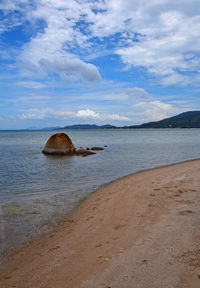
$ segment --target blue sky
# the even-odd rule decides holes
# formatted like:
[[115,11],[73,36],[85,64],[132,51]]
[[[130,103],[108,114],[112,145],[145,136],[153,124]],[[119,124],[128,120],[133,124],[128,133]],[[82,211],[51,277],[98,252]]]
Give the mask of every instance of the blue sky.
[[189,110],[200,110],[199,92],[200,92],[200,10],[199,0],[181,0],[177,1],[167,0],[100,0],[96,1],[92,0],[0,0],[0,129],[14,129],[36,127],[63,126],[73,124],[95,123],[100,125],[108,123],[119,126],[137,124],[149,121],[159,120]]

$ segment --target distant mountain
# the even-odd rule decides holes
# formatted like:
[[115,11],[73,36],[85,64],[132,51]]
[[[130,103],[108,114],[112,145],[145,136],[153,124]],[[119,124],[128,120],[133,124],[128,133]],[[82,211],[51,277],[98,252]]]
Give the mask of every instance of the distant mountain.
[[25,129],[22,130],[57,130],[62,128],[59,126],[50,127],[38,128],[34,126],[30,126],[32,127],[29,127]]
[[80,129],[84,130],[85,129],[130,129],[151,128],[200,128],[200,111],[188,111],[175,116],[158,121],[145,123],[140,125],[136,125],[120,127],[114,126],[109,124],[98,126],[100,125],[90,124],[83,124],[71,125],[63,127],[47,127],[42,129],[42,130],[46,130],[67,129],[74,129],[72,130]]
[[57,130],[62,128],[60,126],[56,126],[54,127],[47,127],[41,129],[43,130]]
[[200,111],[188,111],[175,116],[158,121],[154,122],[150,122],[139,125],[130,126],[128,127],[123,127],[126,128],[200,128]]
[[76,125],[72,125],[63,127],[62,129],[105,129],[118,128],[114,126],[108,124],[100,126],[99,125],[91,124],[80,124]]

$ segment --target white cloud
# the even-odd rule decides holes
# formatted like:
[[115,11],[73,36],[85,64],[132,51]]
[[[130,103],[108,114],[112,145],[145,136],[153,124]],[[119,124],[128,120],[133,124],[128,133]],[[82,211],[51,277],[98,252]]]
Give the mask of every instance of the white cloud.
[[[3,16],[0,23],[0,33],[10,30],[18,26],[22,25],[23,20],[22,19],[26,14],[29,9],[29,7],[31,4],[32,3],[28,0],[2,0],[0,3],[0,9],[2,12],[2,16]],[[20,12],[21,13],[16,13],[16,12]]]
[[167,111],[172,109],[172,105],[167,103],[164,103],[160,101],[153,101],[149,102],[141,102],[134,105],[136,107],[142,108],[151,107],[149,106],[153,107]]
[[43,108],[41,109],[30,109],[23,113],[19,115],[20,120],[21,119],[25,119],[38,120],[52,118],[52,117],[56,119],[63,120],[70,119],[83,118],[98,120],[115,120],[120,121],[118,120],[124,121],[128,121],[132,120],[125,116],[123,116],[116,114],[107,114],[99,113],[89,109],[83,110],[79,110],[78,112],[63,110],[54,109],[50,108]]
[[20,81],[15,83],[18,84],[16,85],[22,86],[26,88],[37,89],[45,88],[46,86],[46,85],[40,82],[34,81]]
[[52,97],[47,95],[38,95],[30,94],[32,95],[23,96],[16,98],[8,98],[6,101],[10,103],[22,103],[24,104],[29,103],[34,104],[32,103],[37,104],[46,103],[47,101],[52,99]]
[[30,109],[23,113],[19,115],[19,118],[22,119],[30,119],[39,120],[54,117],[55,119],[57,118],[66,119],[70,116],[72,116],[76,113],[72,112],[63,110],[58,110],[50,108],[42,108],[40,109]]
[[75,1],[61,1],[43,0],[37,2],[36,8],[27,15],[28,20],[34,22],[41,20],[46,21],[42,31],[38,32],[36,36],[32,38],[30,42],[25,45],[23,51],[18,60],[23,63],[23,66],[28,68],[34,72],[35,69],[38,72],[42,70],[48,73],[55,73],[68,76],[73,75],[76,80],[80,78],[87,81],[93,81],[100,80],[101,77],[97,67],[80,59],[75,50],[79,47],[83,49],[87,47],[87,37],[76,28],[75,27],[75,23],[80,20],[84,11],[84,6]]
[[160,5],[160,8],[159,14],[156,10],[159,6],[155,1],[152,1],[151,8],[148,12],[149,16],[145,15],[147,11],[140,10],[141,14],[143,11],[143,19],[151,17],[152,23],[147,26],[144,19],[143,25],[132,17],[132,27],[139,27],[134,30],[142,35],[138,38],[138,42],[133,41],[128,46],[116,50],[116,53],[120,55],[123,62],[130,67],[144,67],[148,72],[153,73],[161,78],[164,85],[170,85],[178,83],[185,83],[185,75],[183,78],[182,73],[189,72],[197,72],[200,63],[198,54],[195,53],[200,50],[200,41],[198,36],[200,28],[200,15],[196,12],[191,13],[191,9],[187,9],[187,5],[180,4],[175,6],[169,1],[162,1],[167,5]]
[[132,67],[142,67],[146,68],[147,72],[152,73],[159,77],[164,85],[185,84],[186,77],[188,79],[187,84],[191,77],[183,74],[186,72],[192,72],[196,73],[199,69],[200,60],[198,54],[200,50],[200,38],[198,37],[200,29],[200,10],[198,0],[193,0],[189,1],[181,0],[177,2],[170,0],[164,0],[160,1],[154,0],[147,2],[148,1],[120,0],[108,0],[101,3],[103,11],[95,14],[90,13],[87,17],[92,23],[90,27],[93,36],[102,37],[112,36],[116,33],[121,33],[122,37],[120,40],[116,40],[116,48],[115,52],[119,55],[128,69]]
[[[130,102],[132,102],[143,99],[147,99],[150,98],[150,94],[144,89],[139,87],[119,88],[113,89],[114,84],[112,83],[110,88],[109,86],[107,90],[105,90],[101,91],[102,85],[98,87],[98,91],[95,91],[95,99],[102,100],[111,100],[116,102],[120,102],[120,101],[124,103],[125,101],[130,104]],[[80,98],[89,100],[94,99],[94,93],[85,93],[78,96]]]
[[[29,42],[24,45],[23,50],[18,59],[26,68],[38,73],[42,70],[48,72],[71,75],[76,79],[80,78],[87,81],[94,81],[101,78],[98,68],[94,65],[85,61],[92,59],[100,55],[117,53],[128,70],[134,67],[144,67],[148,73],[152,73],[158,77],[163,85],[185,84],[194,78],[186,74],[194,73],[198,82],[200,61],[199,57],[200,45],[200,8],[198,0],[185,1],[163,0],[142,1],[134,0],[107,0],[91,1],[37,0],[33,1],[23,0],[9,0],[0,2],[0,7],[8,17],[3,20],[0,30],[4,31],[7,26],[11,28],[28,20],[35,33]],[[113,48],[108,48],[107,41],[112,41]],[[15,16],[13,11],[19,11],[21,16]],[[38,22],[44,23],[39,25],[40,29],[38,29]],[[98,39],[95,43],[94,37]]]
[[56,72],[59,74],[73,75],[77,77],[87,81],[91,81],[100,80],[101,78],[100,74],[97,68],[93,65],[89,63],[86,63],[81,60],[76,58],[72,55],[68,54],[66,54],[61,57],[55,58],[55,56],[53,60],[45,59],[40,59],[39,64],[44,69],[49,72]]
[[148,121],[157,121],[168,117],[174,115],[180,111],[180,110],[175,107],[171,104],[166,103],[159,101],[152,101],[148,102],[140,102],[132,106],[143,119],[143,121],[147,122]]
[[101,115],[100,114],[93,111],[89,109],[85,109],[87,110],[79,110],[76,114],[77,117],[83,118],[87,118],[100,119],[101,117]]
[[107,119],[117,120],[126,121],[130,121],[131,119],[125,116],[121,116],[116,114],[110,114],[112,115],[107,115]]
[[29,3],[29,1],[25,0],[2,0],[0,4],[0,9],[4,11],[5,13],[5,11],[20,10],[22,9],[21,5],[24,5]]
[[126,96],[127,94],[129,98],[140,99],[145,99],[149,98],[150,95],[145,91],[145,89],[137,87],[131,87],[133,88],[128,88],[125,90]]
[[129,117],[119,115],[117,114],[103,114],[97,113],[89,109],[85,109],[87,110],[79,110],[76,114],[77,117],[84,118],[88,118],[104,120],[110,119],[113,120],[119,120],[130,121],[131,119],[127,118]]

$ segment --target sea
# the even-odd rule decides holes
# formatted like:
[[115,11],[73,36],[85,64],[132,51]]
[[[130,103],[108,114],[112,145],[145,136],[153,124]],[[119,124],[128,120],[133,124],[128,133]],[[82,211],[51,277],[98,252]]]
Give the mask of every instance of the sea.
[[[200,158],[200,129],[107,129],[103,130],[87,130],[27,131],[0,131],[0,256],[16,248],[40,234],[49,230],[74,208],[84,198],[104,184],[124,176],[138,171],[191,159]],[[49,137],[58,132],[64,132],[71,138],[76,148],[90,148],[94,146],[104,147],[104,151],[96,151],[96,154],[85,157],[79,156],[48,156],[43,154],[42,150]]]

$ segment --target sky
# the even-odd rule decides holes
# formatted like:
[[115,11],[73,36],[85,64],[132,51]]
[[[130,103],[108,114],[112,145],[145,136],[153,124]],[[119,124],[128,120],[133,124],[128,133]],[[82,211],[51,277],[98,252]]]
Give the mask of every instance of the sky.
[[23,129],[32,127],[37,128],[78,124],[110,124],[118,126],[131,125],[163,119],[186,111],[200,110],[199,94],[200,90],[200,9],[199,0],[150,0],[27,0],[0,0],[0,129]]

